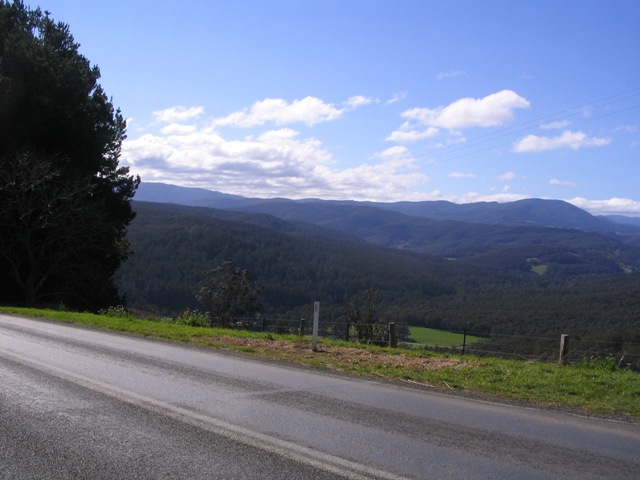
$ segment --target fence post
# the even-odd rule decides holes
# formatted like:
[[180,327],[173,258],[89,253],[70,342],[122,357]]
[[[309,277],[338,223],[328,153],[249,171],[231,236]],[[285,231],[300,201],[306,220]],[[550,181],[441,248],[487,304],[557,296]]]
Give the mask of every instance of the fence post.
[[465,353],[466,347],[466,345],[467,329],[465,328],[463,331],[463,338],[462,355],[466,354]]
[[562,334],[561,337],[560,348],[559,365],[564,365],[566,361],[566,359],[569,353],[569,335],[567,334]]
[[303,318],[301,318],[300,322],[299,333],[299,337],[302,338],[304,336],[305,332],[305,319]]
[[266,317],[263,317],[262,320],[262,332],[265,332],[266,330]]
[[350,323],[351,322],[347,321],[346,328],[346,341],[349,342],[350,328]]
[[318,328],[319,320],[320,302],[315,301],[314,304],[314,315],[312,331],[312,349],[314,352],[317,351],[318,337]]
[[398,343],[397,341],[396,326],[394,322],[390,322],[389,325],[389,346],[393,348],[396,348]]

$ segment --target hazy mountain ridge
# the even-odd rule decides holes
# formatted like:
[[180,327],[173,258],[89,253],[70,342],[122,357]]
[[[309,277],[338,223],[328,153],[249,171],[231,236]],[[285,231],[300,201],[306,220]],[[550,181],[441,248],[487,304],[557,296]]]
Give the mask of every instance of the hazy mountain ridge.
[[[450,220],[471,223],[516,226],[531,226],[574,229],[604,233],[620,233],[621,230],[631,235],[640,235],[640,218],[620,216],[595,216],[569,203],[559,200],[527,199],[504,203],[492,202],[480,202],[464,204],[457,204],[445,201],[393,202],[388,203],[309,199],[293,200],[280,198],[268,199],[241,197],[198,188],[189,188],[159,183],[143,182],[140,186],[135,200],[226,209],[243,209],[273,214],[279,210],[284,211],[293,204],[304,205],[330,205],[360,207],[371,207],[382,210],[397,212],[409,216],[439,220]],[[274,216],[284,217],[280,214]]]
[[439,256],[485,267],[514,272],[533,272],[564,276],[627,273],[640,270],[640,229],[629,225],[623,226],[607,219],[596,217],[563,201],[531,199],[506,204],[486,203],[459,205],[448,202],[402,202],[385,204],[371,202],[271,199],[252,199],[199,189],[192,189],[160,184],[142,184],[137,199],[169,202],[186,205],[200,205],[222,209],[215,216],[265,226],[284,232],[296,232],[336,239],[358,237],[372,244],[388,248],[410,250]]

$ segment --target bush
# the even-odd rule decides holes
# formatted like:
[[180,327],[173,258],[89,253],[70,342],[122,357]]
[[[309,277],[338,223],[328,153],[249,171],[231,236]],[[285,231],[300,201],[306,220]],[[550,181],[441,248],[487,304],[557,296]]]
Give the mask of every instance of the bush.
[[210,321],[209,317],[206,313],[196,310],[192,310],[188,309],[183,310],[179,317],[176,319],[176,323],[184,325],[199,327],[206,327],[210,326]]

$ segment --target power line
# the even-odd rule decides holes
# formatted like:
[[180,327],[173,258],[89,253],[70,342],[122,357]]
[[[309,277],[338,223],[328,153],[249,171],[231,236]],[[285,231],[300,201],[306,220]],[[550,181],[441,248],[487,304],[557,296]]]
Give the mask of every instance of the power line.
[[[439,148],[434,148],[419,156],[418,160],[425,160],[437,156],[442,163],[466,157],[484,151],[506,145],[512,141],[493,143],[487,147],[471,152],[466,151],[484,144],[515,136],[552,122],[557,122],[574,117],[586,111],[605,108],[614,104],[640,96],[640,87],[613,95],[576,107],[535,118],[521,123],[475,137],[473,140],[463,144],[451,145]],[[571,122],[571,125],[579,125],[640,107],[638,104]]]

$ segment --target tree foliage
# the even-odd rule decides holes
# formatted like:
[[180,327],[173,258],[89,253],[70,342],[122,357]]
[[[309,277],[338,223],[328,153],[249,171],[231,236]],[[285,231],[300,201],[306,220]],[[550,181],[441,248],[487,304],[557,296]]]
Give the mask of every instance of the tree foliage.
[[119,110],[115,109],[98,82],[100,71],[81,55],[67,25],[53,20],[39,9],[31,10],[20,1],[0,1],[0,244],[3,249],[0,259],[0,300],[11,302],[40,303],[63,302],[69,306],[96,309],[121,301],[113,282],[113,275],[127,255],[126,228],[134,216],[130,203],[140,179],[130,175],[128,168],[119,166],[120,148],[125,136],[126,124]]
[[346,314],[348,321],[354,327],[358,341],[382,344],[386,344],[388,335],[382,324],[382,320],[379,313],[379,290],[375,288],[370,288],[365,291],[354,295],[345,306]]
[[233,318],[248,313],[258,311],[260,306],[258,302],[260,287],[253,282],[252,277],[249,271],[238,267],[231,261],[225,261],[222,265],[211,269],[205,272],[205,277],[198,285],[196,296],[198,300],[206,309],[210,316],[212,324],[225,325],[231,323]]

